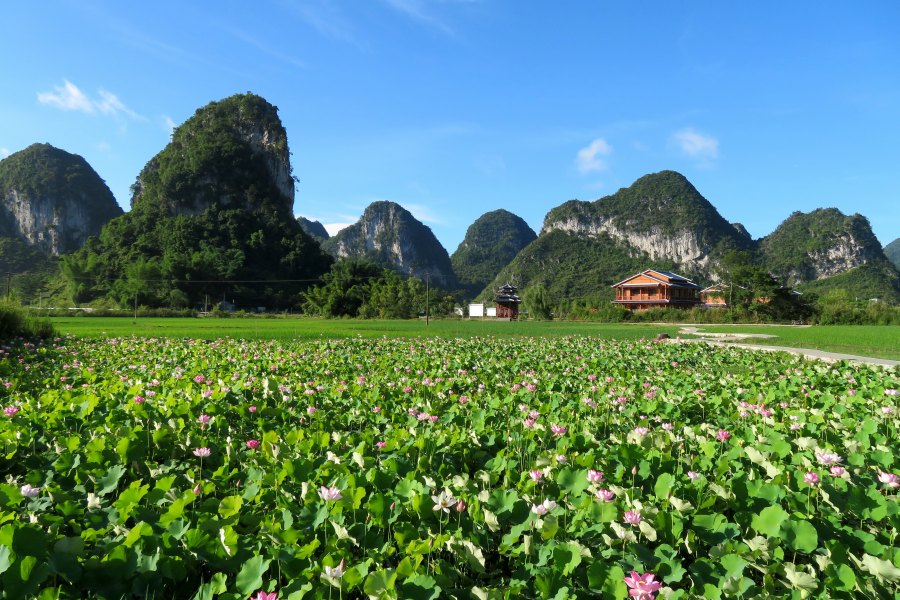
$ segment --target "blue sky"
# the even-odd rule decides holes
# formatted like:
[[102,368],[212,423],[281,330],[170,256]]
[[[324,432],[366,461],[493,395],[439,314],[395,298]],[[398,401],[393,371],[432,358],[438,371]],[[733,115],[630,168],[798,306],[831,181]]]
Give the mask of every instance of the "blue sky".
[[900,188],[895,184],[900,156],[900,2],[555,2],[520,0],[280,0],[268,2],[7,2],[0,5],[0,156],[42,141],[86,157],[127,210],[128,188],[143,165],[167,143],[172,125],[185,121],[200,105],[249,90],[277,105],[288,133],[298,185],[294,211],[336,227],[355,221],[370,202],[385,199],[401,203],[431,227],[451,254],[473,220],[488,210],[507,208],[525,218],[537,231],[548,210],[570,199],[592,200],[625,187],[644,174],[672,168],[686,175],[729,221],[742,222],[756,238],[768,234],[793,211],[829,207],[868,216],[882,244],[900,237]]

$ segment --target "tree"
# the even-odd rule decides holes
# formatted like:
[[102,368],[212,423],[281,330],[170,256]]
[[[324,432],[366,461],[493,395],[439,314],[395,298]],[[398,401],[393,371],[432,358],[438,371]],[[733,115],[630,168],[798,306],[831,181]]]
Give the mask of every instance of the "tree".
[[551,311],[552,301],[546,287],[543,283],[539,283],[526,289],[523,294],[523,302],[532,317],[542,319],[550,319],[552,315]]

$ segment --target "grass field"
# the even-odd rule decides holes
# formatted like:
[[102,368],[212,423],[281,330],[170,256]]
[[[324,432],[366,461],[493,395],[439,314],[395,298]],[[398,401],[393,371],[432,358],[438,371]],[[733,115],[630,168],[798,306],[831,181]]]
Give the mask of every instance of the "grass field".
[[52,322],[57,331],[82,336],[125,336],[135,334],[140,336],[203,339],[213,339],[229,336],[233,338],[290,340],[296,338],[317,338],[330,339],[361,336],[365,338],[425,336],[447,338],[482,336],[516,337],[525,336],[560,337],[570,335],[589,335],[612,339],[638,339],[644,337],[655,337],[659,333],[667,333],[674,337],[678,330],[678,326],[605,324],[557,322],[435,321],[426,326],[424,321],[383,321],[304,319],[263,319],[137,318],[74,317],[70,318],[53,318]]
[[780,337],[772,339],[742,340],[747,343],[756,343],[764,345],[805,348],[896,360],[900,360],[900,326],[834,326],[817,326],[805,328],[783,327],[749,327],[731,326],[727,327],[701,326],[702,331],[709,332],[770,334]]

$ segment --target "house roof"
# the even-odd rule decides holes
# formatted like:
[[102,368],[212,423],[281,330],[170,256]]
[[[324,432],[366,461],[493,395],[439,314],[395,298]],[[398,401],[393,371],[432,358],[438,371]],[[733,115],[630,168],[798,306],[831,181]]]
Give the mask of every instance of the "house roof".
[[[625,279],[611,286],[611,287],[628,286],[642,286],[647,284],[627,284],[625,283],[639,276],[644,276],[663,284],[672,287],[690,289],[701,289],[701,287],[690,280],[681,276],[669,272],[649,269]],[[662,275],[665,279],[658,277],[652,274]]]

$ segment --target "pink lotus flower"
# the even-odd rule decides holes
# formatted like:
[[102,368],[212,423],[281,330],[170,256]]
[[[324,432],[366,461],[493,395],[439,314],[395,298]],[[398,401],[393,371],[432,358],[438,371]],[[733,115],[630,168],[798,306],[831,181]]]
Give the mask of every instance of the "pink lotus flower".
[[384,442],[380,441],[376,443],[376,446],[380,449],[381,449],[385,448],[387,444]]
[[204,425],[208,424],[211,420],[210,416],[205,414],[201,414],[198,419],[198,423],[199,422]]
[[839,463],[843,461],[842,457],[836,454],[830,453],[816,453],[815,455],[817,459],[821,464],[826,465],[833,465]]
[[535,420],[530,418],[524,420],[523,424],[524,424],[525,428],[529,429],[533,428],[535,424]]
[[626,584],[630,589],[628,595],[638,600],[652,600],[656,592],[662,588],[662,583],[655,580],[655,575],[648,573],[641,575],[636,571],[632,571],[631,576],[623,578]]
[[567,428],[562,426],[556,425],[552,425],[551,428],[554,437],[556,437],[561,436],[565,434],[567,430]]
[[196,456],[201,457],[207,457],[211,455],[211,450],[207,447],[201,447],[194,450],[193,453]]
[[376,413],[376,414],[381,412],[381,408],[377,406],[375,407],[373,407],[373,412]]
[[535,469],[536,470],[531,470],[529,471],[529,475],[534,482],[536,482],[540,481],[543,477],[543,472],[539,470]]
[[257,407],[255,406],[250,406],[248,410],[249,410],[250,413],[254,413],[257,412]]
[[[889,396],[897,397],[900,393],[897,389],[886,389],[884,393]],[[8,386],[11,384],[5,384]]]
[[324,486],[320,486],[319,495],[323,500],[330,501],[336,501],[342,499],[342,492],[337,487],[333,487],[329,488]]
[[649,429],[645,427],[636,427],[633,431],[636,435],[642,437],[646,436],[649,432]]
[[459,500],[456,506],[457,511],[461,513],[465,511],[467,507],[467,506],[463,500]]
[[464,405],[465,404],[470,400],[465,396],[460,396],[458,400],[459,403]]
[[623,515],[623,520],[626,524],[635,525],[639,524],[642,518],[641,513],[633,511],[628,511]]
[[544,503],[538,504],[534,504],[531,508],[531,512],[538,516],[542,516],[546,514],[554,509],[558,506],[556,502],[549,499],[545,499]]
[[256,449],[260,446],[260,442],[256,440],[251,439],[246,442],[246,446],[251,449]]
[[603,472],[594,470],[588,470],[587,478],[589,482],[598,483],[603,480],[604,476],[603,477]]
[[723,442],[731,437],[731,433],[725,430],[718,430],[716,437],[720,442]]
[[310,415],[314,415],[317,409],[314,407],[311,406],[307,408],[307,413]]
[[19,411],[19,408],[14,406],[10,406],[5,408],[4,409],[4,414],[8,417],[12,417],[16,415]]
[[20,492],[24,497],[28,498],[32,498],[37,496],[40,492],[40,488],[33,487],[29,484],[26,484],[20,487]]
[[598,499],[604,502],[611,502],[615,499],[615,495],[611,490],[601,489],[595,493]]
[[689,479],[694,480],[698,479],[700,476],[700,474],[696,472],[692,471],[688,471],[687,476],[688,474]]
[[408,410],[408,414],[412,416],[415,416],[418,412],[415,408],[411,408],[409,409]]
[[881,409],[882,413],[886,415],[890,415],[895,413],[895,410],[891,407],[887,406],[883,406]]
[[275,592],[269,593],[264,592],[266,591],[258,591],[256,596],[250,600],[277,600],[277,595]]
[[830,470],[832,476],[837,477],[842,477],[845,472],[846,472],[844,468],[836,465],[837,466],[832,466]]
[[821,481],[817,473],[811,472],[805,473],[803,481],[808,484],[813,486]]
[[884,472],[880,472],[877,479],[887,487],[892,489],[900,487],[900,477],[896,474]]
[[669,431],[673,430],[674,427],[672,423],[664,422],[661,426],[663,430]]

